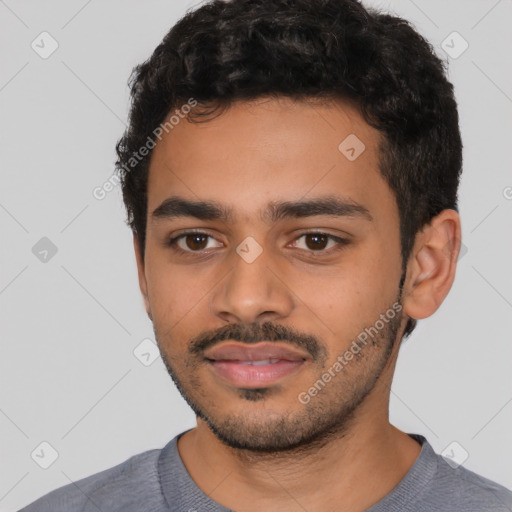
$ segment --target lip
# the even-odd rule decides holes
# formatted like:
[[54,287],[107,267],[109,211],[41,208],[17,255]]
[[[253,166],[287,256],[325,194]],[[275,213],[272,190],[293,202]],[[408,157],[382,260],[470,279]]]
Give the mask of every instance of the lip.
[[215,374],[234,387],[249,388],[256,388],[267,387],[296,372],[310,359],[309,355],[295,349],[272,342],[263,342],[251,345],[236,343],[227,343],[213,347],[205,352],[205,357]]
[[205,352],[205,357],[210,360],[237,361],[254,361],[270,359],[275,359],[291,361],[303,361],[310,358],[309,354],[300,351],[291,347],[278,344],[277,342],[262,342],[250,345],[232,342],[228,342],[214,347]]

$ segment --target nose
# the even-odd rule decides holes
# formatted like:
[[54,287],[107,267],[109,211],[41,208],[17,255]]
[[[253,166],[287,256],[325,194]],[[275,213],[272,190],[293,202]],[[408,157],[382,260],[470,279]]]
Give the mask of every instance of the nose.
[[234,251],[232,255],[226,261],[227,270],[225,276],[214,290],[210,298],[210,312],[228,322],[249,323],[256,321],[261,322],[275,320],[289,316],[295,307],[294,294],[286,283],[284,273],[272,258],[269,251],[264,250],[254,259],[245,257]]

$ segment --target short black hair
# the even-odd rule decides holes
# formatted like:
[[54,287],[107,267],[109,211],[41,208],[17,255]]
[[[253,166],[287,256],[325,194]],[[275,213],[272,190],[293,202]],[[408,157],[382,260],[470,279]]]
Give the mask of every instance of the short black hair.
[[[189,12],[174,25],[147,61],[135,67],[130,78],[131,104],[128,127],[116,147],[118,158],[116,163],[127,213],[127,223],[139,240],[143,259],[146,235],[148,171],[152,150],[140,152],[155,136],[155,131],[173,110],[194,101],[198,103],[197,115],[190,111],[186,120],[207,120],[209,114],[220,113],[235,101],[255,99],[266,96],[299,99],[318,98],[346,100],[355,105],[367,123],[381,132],[379,155],[380,171],[395,195],[400,217],[402,268],[405,269],[417,232],[444,209],[457,209],[457,192],[462,166],[462,146],[457,108],[452,85],[446,77],[446,64],[435,53],[431,45],[406,20],[365,7],[356,0],[213,0]],[[409,319],[404,335],[410,335],[417,321]]]

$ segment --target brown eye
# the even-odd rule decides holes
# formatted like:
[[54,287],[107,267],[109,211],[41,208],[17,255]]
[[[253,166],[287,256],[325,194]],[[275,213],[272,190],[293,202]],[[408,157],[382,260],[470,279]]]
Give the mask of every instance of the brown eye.
[[[349,243],[347,240],[326,233],[318,232],[310,232],[308,233],[304,233],[295,240],[295,245],[300,248],[310,252],[330,253],[334,245],[334,251]],[[303,238],[305,240],[302,248],[298,242],[298,241]],[[332,245],[328,246],[331,241]]]
[[199,253],[204,250],[215,246],[208,246],[208,242],[216,240],[212,236],[206,233],[190,231],[182,234],[169,240],[168,245],[172,247],[175,251],[185,253]]
[[309,249],[316,250],[320,250],[324,249],[327,244],[329,240],[329,236],[322,234],[318,234],[309,234],[305,235],[306,244]]
[[190,234],[183,237],[186,247],[192,250],[200,250],[205,248],[205,243],[208,237],[207,235],[199,234]]

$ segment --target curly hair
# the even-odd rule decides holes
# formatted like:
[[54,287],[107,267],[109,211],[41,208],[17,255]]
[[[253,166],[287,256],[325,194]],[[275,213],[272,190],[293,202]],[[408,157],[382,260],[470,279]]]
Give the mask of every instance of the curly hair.
[[[170,30],[148,60],[135,67],[130,78],[131,104],[128,127],[116,147],[118,159],[116,163],[127,213],[127,223],[139,240],[143,258],[146,233],[148,169],[152,151],[141,157],[139,153],[169,113],[193,99],[200,106],[187,116],[188,121],[204,122],[229,107],[234,101],[249,100],[264,96],[286,96],[294,99],[321,98],[346,100],[356,105],[365,121],[380,132],[379,169],[395,196],[399,212],[402,265],[405,269],[417,232],[444,209],[457,209],[457,192],[462,165],[462,146],[457,108],[452,85],[446,77],[445,62],[435,55],[433,48],[406,20],[365,7],[357,0],[212,0],[185,15]],[[417,321],[409,318],[404,335],[409,336]]]

